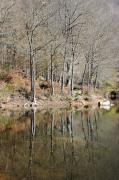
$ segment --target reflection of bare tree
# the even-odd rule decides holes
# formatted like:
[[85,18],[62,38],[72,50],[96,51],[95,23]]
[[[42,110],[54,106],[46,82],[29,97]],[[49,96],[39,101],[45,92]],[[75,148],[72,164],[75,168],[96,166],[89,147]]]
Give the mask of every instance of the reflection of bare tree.
[[16,136],[18,135],[14,134],[12,138],[12,140],[11,144],[12,142],[11,147],[11,152],[9,149],[9,154],[7,155],[6,162],[5,170],[7,173],[8,170],[9,158],[10,156],[11,162],[11,172],[15,175],[13,176],[17,176],[17,174],[15,170],[16,162],[15,163],[16,155],[16,141],[17,137]]
[[62,112],[61,117],[61,132],[63,136],[64,134],[64,117]]
[[[45,167],[52,170],[54,169],[57,170],[57,169],[61,163],[61,171],[63,167],[63,169],[62,173],[64,173],[65,178],[63,179],[67,180],[71,179],[70,180],[74,179],[74,176],[77,170],[76,167],[78,168],[80,165],[80,157],[82,156],[76,156],[82,153],[82,146],[79,151],[79,147],[83,145],[77,145],[77,137],[79,142],[80,134],[82,139],[82,133],[86,144],[85,148],[86,154],[85,160],[89,162],[93,165],[93,169],[95,166],[95,153],[94,149],[97,144],[98,138],[98,123],[99,119],[98,118],[100,117],[97,110],[95,111],[91,111],[89,112],[88,110],[84,111],[77,112],[75,117],[75,112],[73,111],[68,112],[64,111],[60,112],[60,116],[58,116],[56,111],[56,113],[52,111],[52,112],[45,114],[46,119],[40,125],[39,129],[41,129],[40,134],[36,134],[39,135],[41,139],[41,148],[39,145],[39,150],[43,151],[44,149],[43,161],[45,156],[46,160],[43,165],[39,163],[42,161],[42,156],[40,162],[37,158],[38,153],[37,155],[36,153],[36,159],[34,159],[34,143],[36,131],[35,110],[31,110],[30,112],[24,115],[31,118],[30,133],[29,150],[27,153],[28,158],[27,173],[24,179],[25,180],[31,180],[35,178],[34,175],[33,170],[34,164],[39,166],[39,170],[41,166],[42,167],[41,169]],[[14,148],[12,151],[12,155],[15,156],[15,136],[13,140]],[[43,117],[42,118],[40,113],[40,117],[43,119],[44,115],[43,113]],[[81,132],[79,128],[83,129],[82,130]],[[60,137],[60,142],[58,141]],[[79,127],[76,125],[79,124]],[[58,121],[55,120],[58,119]],[[47,143],[46,141],[47,138]]]
[[81,118],[80,116],[81,121],[82,129],[84,136],[85,141],[87,142],[87,138],[84,125],[83,116],[83,112],[81,110]]
[[[93,163],[94,167],[93,165],[94,168],[95,164],[94,156],[96,156],[92,153],[94,152],[93,149],[96,141],[97,143],[98,139],[98,123],[100,116],[99,117],[99,112],[97,110],[90,112],[88,111],[84,112],[86,111],[81,111],[81,116],[80,120],[81,118],[82,131],[84,135],[84,139],[86,143],[86,148],[88,152],[88,161]],[[84,123],[84,122],[86,121],[86,127]]]
[[95,126],[96,138],[98,142],[98,122],[96,122],[100,119],[98,119],[99,115],[97,118],[96,112],[94,112],[94,116]]
[[36,122],[35,115],[36,111],[37,110],[33,109],[31,111],[31,134],[33,138],[35,135],[36,126]]
[[72,180],[73,178],[73,168],[75,164],[76,166],[75,152],[74,139],[74,134],[73,127],[74,117],[74,113],[72,112],[70,113],[71,123],[71,165],[70,178]]
[[[91,113],[92,112],[87,111],[85,112],[81,111],[81,119],[80,117],[81,121],[82,131],[83,131],[84,137],[85,140],[87,145],[91,142],[95,142],[98,141],[98,126],[99,114],[96,113],[99,111],[95,111]],[[87,127],[85,127],[84,123],[86,119],[86,121]]]
[[[67,158],[66,153],[67,155],[66,146],[67,142],[63,140],[65,139],[63,139],[64,137],[64,125],[65,127],[64,120],[65,122],[64,118],[63,113],[62,111],[61,118],[61,128],[62,140],[63,154],[63,162],[65,170],[65,174],[66,174],[65,180],[69,180],[67,178],[68,169],[67,168]],[[69,127],[70,121],[69,120],[69,116],[66,116],[66,128],[69,133]]]
[[11,150],[13,150],[11,160],[12,158],[12,162],[13,172],[15,172],[15,163],[13,162],[15,162],[14,158],[15,160],[16,150],[16,135],[14,134],[12,141],[13,144],[12,145],[13,149]]
[[36,126],[35,123],[36,123],[35,114],[36,113],[35,109],[32,109],[30,113],[31,122],[30,131],[30,137],[29,152],[29,158],[28,167],[28,171],[26,176],[27,177],[23,179],[26,180],[24,179],[32,180],[33,178],[32,171],[33,157],[34,143],[34,139]]
[[45,122],[45,128],[44,126],[45,130],[45,134],[47,137],[48,129],[48,124],[49,123]]
[[66,117],[66,127],[68,134],[70,131],[70,120],[68,114]]
[[[74,119],[74,113],[71,111],[66,117],[66,119],[62,112],[61,117],[61,125],[62,141],[63,153],[63,157],[65,169],[65,175],[66,173],[65,179],[67,180],[71,179],[72,180],[73,178],[73,171],[76,164],[75,154],[74,137],[73,123]],[[67,152],[70,153],[70,156],[67,157]],[[70,163],[69,163],[67,158],[70,158]],[[66,138],[65,129],[67,132],[67,136]],[[65,136],[66,140],[64,142],[64,138]],[[66,124],[66,129],[65,127]]]
[[51,117],[51,124],[50,131],[51,129],[50,134],[50,141],[51,139],[50,143],[51,141],[50,148],[50,157],[51,165],[54,165],[55,161],[54,150],[53,135],[54,131],[54,124],[55,118],[55,114],[56,113],[52,112]]
[[67,178],[67,173],[68,171],[67,166],[66,153],[66,148],[65,150],[66,145],[65,147],[66,144],[63,140],[62,142],[63,152],[63,160],[65,169],[65,173],[66,175],[65,180],[69,180]]

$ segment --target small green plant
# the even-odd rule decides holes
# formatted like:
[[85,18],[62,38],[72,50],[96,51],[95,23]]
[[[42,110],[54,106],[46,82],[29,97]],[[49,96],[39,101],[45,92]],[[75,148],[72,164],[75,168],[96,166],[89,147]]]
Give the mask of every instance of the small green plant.
[[5,65],[4,63],[3,69],[8,72],[10,72],[8,71],[12,68],[11,67],[10,63],[6,63]]
[[7,83],[5,87],[5,91],[8,92],[13,91],[13,85],[11,83]]

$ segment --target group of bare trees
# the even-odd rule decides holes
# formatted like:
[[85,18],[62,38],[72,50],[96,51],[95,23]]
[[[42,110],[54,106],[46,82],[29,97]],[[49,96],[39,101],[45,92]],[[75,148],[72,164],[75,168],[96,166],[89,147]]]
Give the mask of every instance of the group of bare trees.
[[52,92],[52,96],[54,93],[54,81],[61,83],[61,93],[64,94],[64,87],[69,85],[69,91],[70,95],[73,95],[73,91],[75,84],[87,85],[89,88],[92,87],[96,88],[99,82],[103,82],[104,79],[112,76],[112,70],[111,69],[107,71],[107,65],[110,69],[114,65],[117,59],[117,56],[115,58],[115,50],[117,55],[118,47],[113,40],[115,37],[115,30],[118,25],[114,24],[112,15],[106,1],[102,0],[100,2],[92,0],[86,1],[80,0],[53,0],[43,0],[45,1],[37,0],[20,0],[10,1],[2,0],[0,16],[0,47],[1,49],[0,64],[3,68],[5,63],[10,64],[13,69],[18,66],[19,56],[25,57],[24,61],[28,63],[26,71],[29,69],[29,75],[31,78],[31,101],[35,102],[35,82],[37,77],[42,76],[51,82]]
[[[15,61],[15,53],[16,55],[15,49],[15,45],[14,41],[15,33],[14,31],[11,31],[11,24],[10,26],[11,21],[10,12],[14,7],[15,3],[12,0],[8,2],[8,1],[3,0],[2,2],[1,0],[0,7],[0,53],[1,51],[0,64],[3,68],[6,62],[6,66],[10,61],[12,67]],[[12,58],[13,60],[12,62]],[[13,61],[14,61],[14,62],[13,64]]]

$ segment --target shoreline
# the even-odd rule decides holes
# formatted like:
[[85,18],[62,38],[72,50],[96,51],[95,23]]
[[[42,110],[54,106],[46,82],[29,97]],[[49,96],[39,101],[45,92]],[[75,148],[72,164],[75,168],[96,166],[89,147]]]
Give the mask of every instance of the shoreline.
[[43,96],[38,100],[37,100],[35,104],[33,104],[29,101],[27,99],[19,98],[16,95],[13,100],[12,98],[11,100],[10,97],[8,101],[7,97],[4,101],[0,101],[0,109],[5,110],[24,110],[36,109],[39,110],[56,109],[74,108],[79,109],[85,108],[87,109],[91,107],[91,108],[95,108],[98,107],[98,101],[102,100],[103,98],[103,97],[96,95],[91,96],[91,97],[82,95],[78,98],[75,98],[67,96],[54,96],[47,98]]

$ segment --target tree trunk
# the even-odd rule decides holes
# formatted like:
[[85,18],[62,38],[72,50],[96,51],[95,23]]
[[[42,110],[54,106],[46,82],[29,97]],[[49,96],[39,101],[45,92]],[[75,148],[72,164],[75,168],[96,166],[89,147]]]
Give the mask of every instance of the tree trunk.
[[35,102],[35,66],[34,57],[31,62],[31,101],[34,102]]
[[81,84],[82,82],[82,88],[84,84],[84,82],[86,71],[87,63],[86,61],[84,70],[83,74]]
[[49,70],[50,72],[49,67],[47,64],[47,68],[46,72],[47,70],[46,75],[46,81],[48,81],[50,79]]
[[65,65],[65,56],[64,56],[63,69],[63,71],[61,77],[61,93],[63,96],[64,92],[64,77]]
[[72,56],[71,69],[71,78],[70,91],[71,96],[73,96],[73,92],[74,84],[74,59],[75,57],[73,45],[73,39],[72,42]]
[[88,63],[88,94],[90,94],[91,84],[91,73],[90,60]]
[[97,67],[96,75],[94,83],[94,92],[96,89],[97,82],[98,76],[98,69]]
[[51,48],[51,95],[54,95],[54,86],[53,73],[53,59],[52,50],[52,46]]
[[31,38],[29,43],[30,47],[30,68],[31,82],[31,102],[35,102],[35,98],[36,94],[35,89],[35,82],[36,78],[35,80],[36,75],[35,70],[35,62],[33,52],[32,44],[32,40]]
[[71,96],[73,96],[73,92],[74,82],[74,63],[72,62],[71,77],[71,81],[70,90]]

